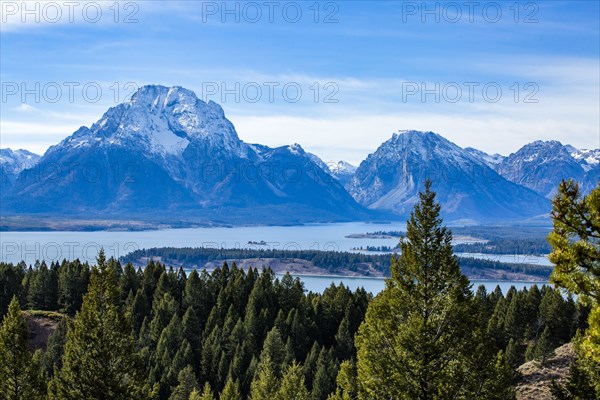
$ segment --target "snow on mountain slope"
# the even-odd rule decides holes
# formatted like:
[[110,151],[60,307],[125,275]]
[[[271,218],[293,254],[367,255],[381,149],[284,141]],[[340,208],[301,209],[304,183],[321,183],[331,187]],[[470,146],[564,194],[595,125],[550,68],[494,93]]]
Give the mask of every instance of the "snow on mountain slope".
[[221,107],[212,101],[207,103],[197,98],[192,91],[179,87],[166,88],[161,86],[149,85],[139,89],[129,101],[109,109],[99,121],[93,124],[90,128],[82,127],[74,134],[48,150],[48,154],[67,148],[90,147],[98,144],[115,146],[136,147],[151,154],[165,157],[181,154],[193,140],[203,140],[237,155],[243,157],[247,150],[245,145],[240,141],[233,125],[227,120]]
[[579,161],[586,172],[596,166],[600,164],[600,149],[575,149],[571,153],[571,155],[574,159]]
[[14,184],[17,177],[20,172],[25,169],[34,167],[40,161],[40,156],[23,149],[19,149],[14,151],[9,148],[0,149],[0,191],[1,189],[0,197],[4,195],[8,190]]
[[10,166],[11,170],[17,173],[24,169],[33,167],[38,161],[42,157],[38,155],[23,149],[14,150],[14,151],[9,148],[0,149],[0,165],[5,166]]
[[470,147],[463,149],[475,157],[486,163],[490,167],[494,168],[503,161],[505,157],[497,153],[491,155],[480,150]]
[[478,157],[433,132],[407,131],[399,131],[364,160],[357,169],[353,179],[345,186],[358,202],[370,208],[393,210],[403,215],[407,215],[418,200],[418,193],[423,187],[425,180],[429,177],[433,182],[433,189],[437,192],[444,214],[452,218],[473,220],[513,218],[543,214],[549,211],[549,203],[545,199],[531,191],[508,181],[501,177]]
[[548,198],[552,198],[555,194],[561,180],[572,179],[582,183],[585,191],[587,191],[596,186],[593,182],[594,172],[600,158],[600,150],[579,150],[569,145],[564,145],[557,141],[535,141],[524,146],[516,152],[509,155],[498,165],[497,170],[502,176],[511,181],[527,187]]
[[[298,210],[289,219],[300,220],[304,214],[310,220],[343,218],[347,220],[365,212],[336,180],[321,171],[299,144],[274,149],[260,145],[249,145],[240,140],[232,123],[226,118],[222,108],[214,102],[203,103],[192,91],[182,88],[151,85],[140,88],[129,101],[109,109],[100,120],[89,127],[83,127],[47,151],[38,163],[50,172],[41,179],[20,179],[9,192],[2,202],[2,208],[14,212],[108,213],[122,217],[131,212],[144,210],[185,215],[198,211],[228,217],[227,207],[239,208],[275,206]],[[244,223],[257,223],[259,216],[251,213],[240,217]],[[24,177],[33,175],[28,169],[20,173]],[[45,168],[52,165],[60,167],[56,169]],[[285,214],[278,217],[285,221]]]

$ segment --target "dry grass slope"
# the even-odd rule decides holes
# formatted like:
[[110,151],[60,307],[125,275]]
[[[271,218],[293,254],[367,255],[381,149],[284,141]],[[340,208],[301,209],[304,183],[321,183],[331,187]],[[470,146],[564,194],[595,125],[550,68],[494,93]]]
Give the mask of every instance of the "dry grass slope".
[[60,320],[66,316],[60,313],[54,312],[34,310],[29,310],[23,312],[27,325],[29,334],[28,343],[31,350],[35,350],[40,349],[45,350],[50,335],[55,331]]
[[522,375],[516,388],[516,396],[518,400],[532,399],[541,400],[548,400],[552,399],[550,388],[552,380],[563,381],[567,375],[569,370],[569,364],[574,360],[574,349],[572,343],[568,343],[555,350],[553,355],[547,359],[543,366],[539,361],[530,361],[520,366],[518,370]]

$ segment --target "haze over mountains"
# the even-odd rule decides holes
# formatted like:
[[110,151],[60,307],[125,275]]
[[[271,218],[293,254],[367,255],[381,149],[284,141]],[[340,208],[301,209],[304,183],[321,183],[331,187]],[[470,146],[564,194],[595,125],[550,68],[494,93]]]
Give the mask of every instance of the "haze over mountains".
[[151,85],[140,88],[129,101],[109,109],[102,118],[90,127],[82,127],[58,144],[49,148],[41,158],[25,151],[1,150],[0,165],[2,182],[1,207],[3,215],[20,214],[124,218],[153,216],[230,223],[287,223],[362,220],[407,216],[428,176],[432,179],[447,218],[472,221],[525,219],[547,214],[550,208],[549,199],[562,178],[575,178],[588,190],[598,185],[600,150],[579,150],[555,141],[531,143],[508,157],[487,154],[472,148],[464,149],[433,132],[399,131],[356,167],[342,161],[328,164],[296,144],[275,148],[241,141],[234,127],[217,103],[200,101],[192,91],[182,88]]

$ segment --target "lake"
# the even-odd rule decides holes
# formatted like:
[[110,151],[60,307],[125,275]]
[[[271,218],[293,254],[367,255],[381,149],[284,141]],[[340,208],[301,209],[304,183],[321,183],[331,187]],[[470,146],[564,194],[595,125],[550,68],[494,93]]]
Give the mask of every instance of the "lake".
[[[351,223],[309,224],[298,226],[275,226],[223,227],[171,229],[148,231],[104,231],[82,232],[65,231],[43,232],[0,232],[0,260],[4,262],[18,262],[23,259],[29,264],[34,263],[37,259],[49,261],[78,258],[93,263],[99,250],[103,246],[107,256],[119,257],[135,250],[156,247],[260,248],[269,249],[287,249],[349,251],[354,247],[372,245],[396,246],[398,239],[345,238],[348,234],[385,230],[405,230],[406,223],[382,224],[354,222]],[[248,245],[249,242],[263,242],[265,246]]]
[[[318,276],[298,276],[304,283],[306,289],[315,292],[322,292],[334,282],[337,284],[341,283],[353,290],[362,287],[369,292],[376,294],[380,292],[385,286],[383,278],[344,277]],[[489,293],[499,286],[504,294],[514,285],[518,289],[525,287],[530,288],[534,283],[540,286],[548,282],[534,282],[512,281],[482,281],[474,280],[471,281],[474,292],[479,285],[483,284]]]
[[[134,250],[156,247],[200,247],[223,248],[251,248],[350,251],[352,247],[381,246],[396,246],[398,239],[347,238],[346,235],[378,231],[405,230],[406,223],[395,222],[390,224],[355,222],[349,223],[311,224],[296,226],[209,227],[205,228],[170,229],[148,231],[105,231],[83,232],[62,231],[50,232],[0,232],[0,261],[16,263],[24,259],[27,264],[33,264],[37,260],[53,261],[76,258],[93,263],[100,248],[104,248],[108,257],[120,257]],[[348,286],[353,289],[361,286],[374,293],[380,292],[384,285],[383,279],[363,278],[337,278],[318,276],[302,276],[306,289],[320,292],[334,281],[342,281]],[[484,282],[488,290],[493,290],[498,283],[505,292],[512,284],[522,286],[529,286],[521,282]],[[523,256],[520,262],[536,262]],[[249,242],[261,243],[261,245],[248,245]],[[517,256],[509,256],[514,263]],[[474,288],[480,283],[474,281]]]

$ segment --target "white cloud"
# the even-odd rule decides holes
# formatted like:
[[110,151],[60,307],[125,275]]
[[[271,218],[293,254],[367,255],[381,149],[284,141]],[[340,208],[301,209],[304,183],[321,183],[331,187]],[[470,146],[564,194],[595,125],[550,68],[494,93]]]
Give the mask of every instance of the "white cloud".
[[14,111],[23,112],[31,112],[36,111],[38,110],[34,107],[26,103],[21,103],[20,105],[14,108],[16,110]]

